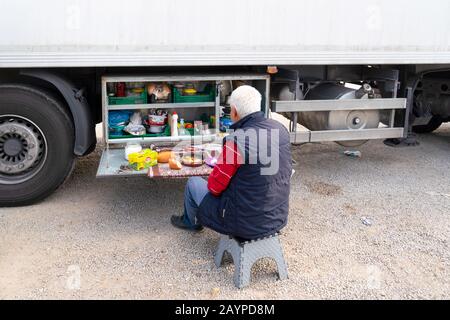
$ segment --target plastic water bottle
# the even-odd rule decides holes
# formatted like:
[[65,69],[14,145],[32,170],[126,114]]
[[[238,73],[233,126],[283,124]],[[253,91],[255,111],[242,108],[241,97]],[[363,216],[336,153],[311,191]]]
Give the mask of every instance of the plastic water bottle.
[[185,123],[183,118],[181,118],[180,121],[180,125],[179,132],[178,132],[180,136],[184,136],[189,134],[188,133],[186,129],[185,128]]

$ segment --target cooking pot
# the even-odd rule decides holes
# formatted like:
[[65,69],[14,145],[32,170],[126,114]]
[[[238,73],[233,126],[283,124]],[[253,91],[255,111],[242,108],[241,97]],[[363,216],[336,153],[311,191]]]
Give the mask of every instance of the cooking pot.
[[158,125],[150,124],[148,127],[147,131],[150,133],[158,134],[163,132],[165,128],[165,125]]
[[148,115],[148,124],[151,125],[163,125],[166,123],[167,115]]

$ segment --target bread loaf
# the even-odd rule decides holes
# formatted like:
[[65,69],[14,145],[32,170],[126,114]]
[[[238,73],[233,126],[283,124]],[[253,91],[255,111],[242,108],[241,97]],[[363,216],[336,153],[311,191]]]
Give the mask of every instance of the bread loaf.
[[182,164],[180,162],[173,158],[169,159],[169,165],[170,169],[175,170],[181,170],[182,168]]
[[158,154],[158,163],[169,163],[169,161],[170,159],[175,157],[174,153],[171,151],[163,151]]

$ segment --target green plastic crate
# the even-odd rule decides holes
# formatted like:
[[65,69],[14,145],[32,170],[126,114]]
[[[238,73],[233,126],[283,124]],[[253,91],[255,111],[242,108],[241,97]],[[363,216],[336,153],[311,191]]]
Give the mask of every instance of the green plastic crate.
[[143,104],[147,104],[147,93],[145,90],[144,92],[139,95],[141,96],[131,97],[109,97],[109,105],[124,105]]
[[173,87],[173,99],[174,103],[186,103],[207,102],[211,102],[215,101],[215,91],[213,86],[207,86],[205,92],[200,92],[195,95],[183,95],[179,92],[177,88]]
[[167,125],[164,131],[164,132],[156,134],[147,133],[147,134],[137,136],[126,134],[125,131],[123,135],[109,135],[109,139],[113,140],[118,139],[140,138],[151,137],[161,137],[170,136],[170,127]]
[[[157,134],[150,134],[148,133],[143,135],[137,136],[127,134],[119,135],[111,135],[110,133],[109,138],[110,140],[121,139],[137,138],[154,137],[166,137],[171,135],[170,130],[170,126],[167,125],[164,131],[164,132]],[[194,129],[186,129],[192,137],[193,134],[194,136]]]

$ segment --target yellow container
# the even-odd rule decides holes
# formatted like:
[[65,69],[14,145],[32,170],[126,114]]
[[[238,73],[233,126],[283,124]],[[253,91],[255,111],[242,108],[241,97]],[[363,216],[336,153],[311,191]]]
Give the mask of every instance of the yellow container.
[[129,164],[134,170],[139,171],[155,166],[158,164],[157,160],[158,156],[157,152],[149,149],[145,149],[139,152],[129,154],[128,158],[129,160]]
[[193,95],[197,94],[197,90],[192,88],[187,88],[189,89],[184,89],[184,91],[183,91],[185,95]]

